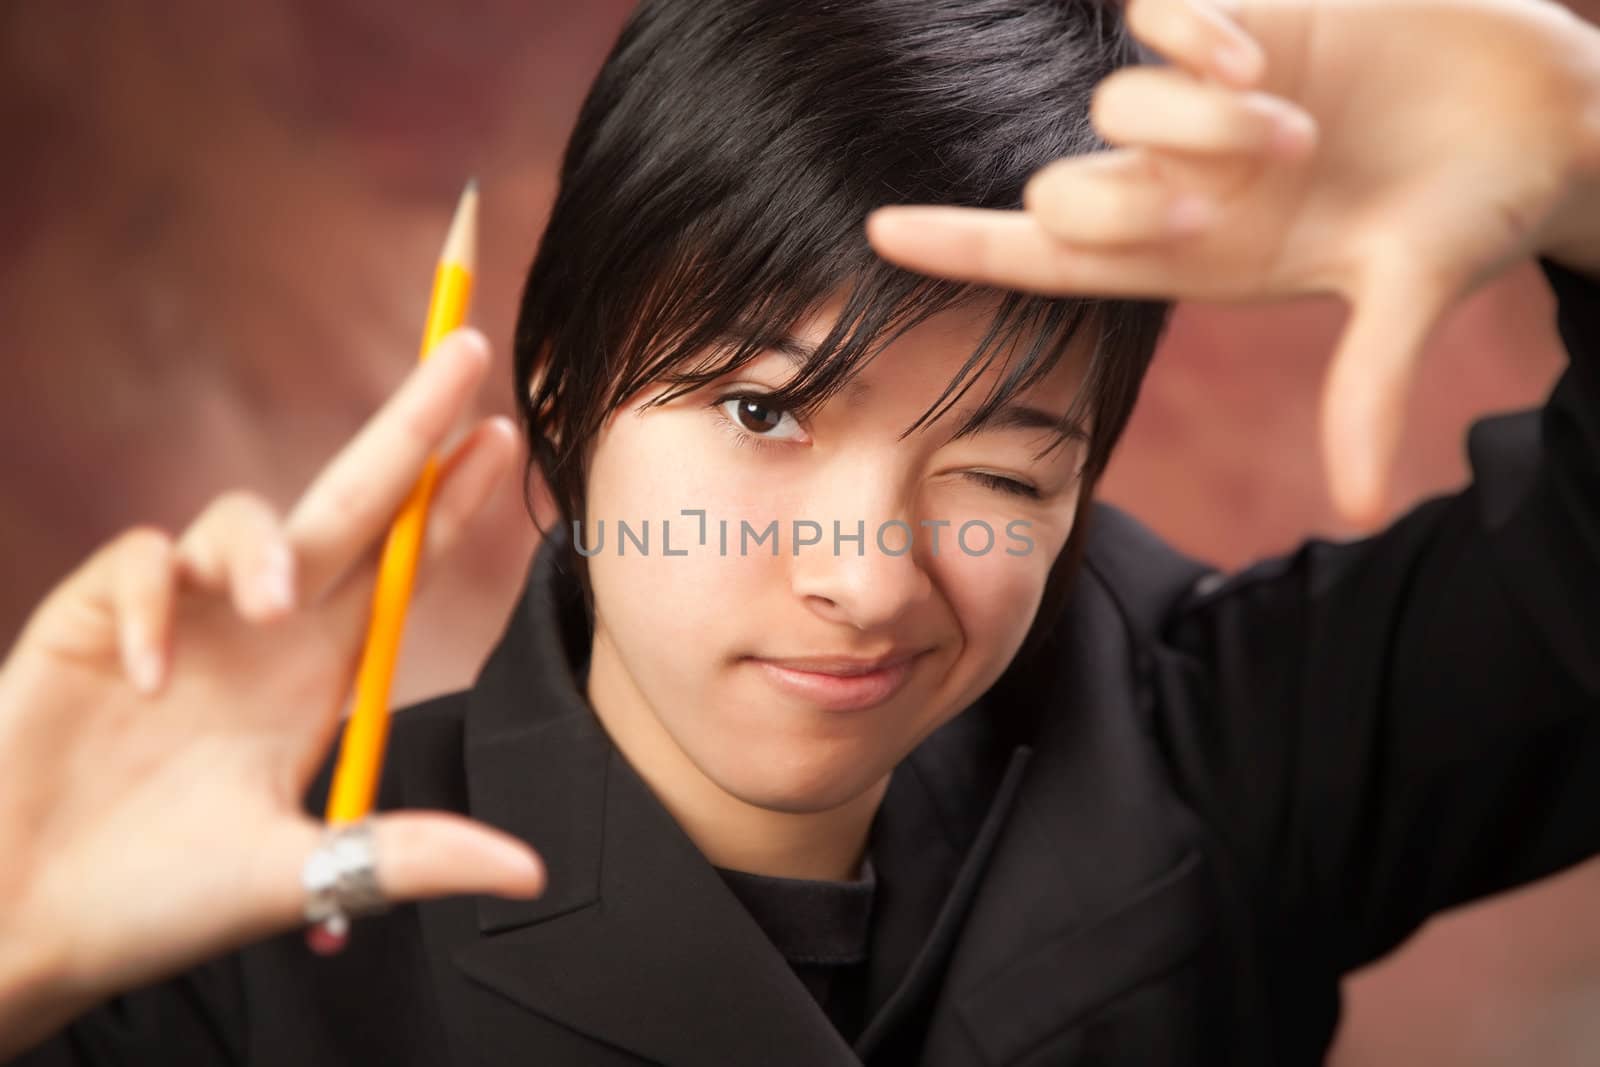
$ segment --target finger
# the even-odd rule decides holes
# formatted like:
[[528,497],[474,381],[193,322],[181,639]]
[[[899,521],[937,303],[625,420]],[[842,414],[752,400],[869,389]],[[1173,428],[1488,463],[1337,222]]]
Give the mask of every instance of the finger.
[[153,691],[160,686],[165,670],[173,605],[148,591],[148,583],[160,584],[162,568],[167,568],[167,585],[170,591],[175,558],[171,535],[156,526],[140,525],[126,530],[100,546],[46,594],[24,622],[0,672],[3,677],[15,662],[28,661],[49,671],[56,668],[47,661],[66,661],[97,671],[104,670],[109,660],[120,660],[123,672],[137,688]]
[[392,901],[426,899],[461,893],[484,893],[522,899],[537,897],[546,885],[546,871],[538,854],[521,840],[461,816],[444,813],[398,813],[377,817],[378,878],[381,889]]
[[1059,160],[1037,171],[1024,188],[1024,208],[1052,238],[1080,245],[1111,245],[1144,243],[1188,235],[1210,227],[1219,213],[1214,200],[1200,192],[1176,190],[1156,172],[1147,153],[1139,149],[1122,149]]
[[463,329],[448,335],[346,447],[326,466],[293,509],[287,524],[300,568],[299,594],[302,601],[317,599],[381,537],[418,478],[430,454],[439,445],[469,401],[488,367],[488,343],[475,330]]
[[894,264],[932,276],[1052,295],[1126,296],[1156,298],[1179,295],[1178,272],[1182,265],[1164,248],[1086,248],[1070,246],[1054,238],[1029,213],[953,207],[897,206],[877,209],[867,218],[867,237],[878,254]]
[[1365,529],[1382,522],[1390,474],[1401,436],[1409,391],[1428,338],[1457,288],[1447,279],[1427,274],[1398,254],[1375,261],[1363,280],[1325,380],[1321,410],[1324,459],[1332,501],[1345,519]]
[[135,688],[148,695],[157,692],[166,673],[167,654],[176,590],[176,562],[173,541],[164,531],[149,527],[138,527],[119,538],[114,556],[114,569],[111,579],[110,599],[123,669]]
[[[425,539],[413,588],[413,599],[436,570],[440,559],[453,550],[514,465],[519,452],[519,436],[514,423],[501,415],[484,420],[450,452],[441,464],[439,478],[429,510]],[[370,608],[371,592],[380,556],[379,546],[375,546],[359,567],[351,571],[328,605],[330,627],[337,633],[346,633],[362,624]]]
[[177,555],[184,579],[207,591],[229,595],[240,616],[253,621],[264,621],[285,615],[294,605],[294,556],[284,526],[272,504],[257,495],[234,490],[215,499],[179,540]]
[[[130,582],[124,571],[158,568],[164,545],[171,545],[171,537],[155,526],[135,526],[103,544],[47,593],[24,623],[11,650],[15,654],[33,651],[101,667],[108,655],[121,657],[125,674],[139,686],[139,678],[148,678],[153,668],[141,662],[153,648],[158,657],[164,648],[163,629],[170,627],[170,610],[144,602],[131,605],[128,621],[123,621],[122,597],[139,600],[122,591]],[[164,665],[155,663],[158,686]]]
[[1316,145],[1317,127],[1312,116],[1293,102],[1264,92],[1242,92],[1197,80],[1193,75],[1172,68],[1132,67],[1112,73],[1097,88],[1091,106],[1091,119],[1099,135],[1111,145],[1140,146],[1192,153],[1267,155],[1285,160],[1304,159]]
[[[386,899],[395,902],[436,898],[456,894],[486,894],[528,900],[544,892],[547,872],[539,855],[522,840],[461,815],[443,812],[396,812],[373,816],[377,881]],[[302,923],[306,895],[300,880],[302,867],[319,843],[324,828],[310,820],[298,820],[273,837],[260,854],[263,898],[260,906],[268,919],[260,926],[281,929]]]
[[515,423],[503,416],[495,416],[485,420],[454,448],[443,464],[429,516],[419,584],[439,559],[454,550],[472,521],[476,518],[512,469],[518,456],[520,439]]
[[1212,75],[1233,86],[1244,88],[1257,84],[1265,72],[1266,58],[1260,44],[1223,11],[1219,5],[1201,0],[1129,0],[1125,16],[1128,27],[1136,38],[1174,63],[1198,75]]
[[94,670],[103,670],[109,659],[121,660],[123,671],[138,688],[158,688],[165,672],[165,652],[172,608],[155,601],[138,587],[165,566],[173,566],[170,535],[156,527],[142,525],[128,529],[102,545],[47,593],[24,622],[2,668],[7,675],[15,662],[29,661],[42,666],[44,658],[76,663]]

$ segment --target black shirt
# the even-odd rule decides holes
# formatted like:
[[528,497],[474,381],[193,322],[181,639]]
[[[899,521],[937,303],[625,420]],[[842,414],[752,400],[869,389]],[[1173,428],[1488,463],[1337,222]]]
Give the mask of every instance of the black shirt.
[[866,1018],[867,965],[876,879],[869,860],[859,881],[830,881],[775,877],[717,868],[724,882],[746,908],[846,1040],[854,1042]]

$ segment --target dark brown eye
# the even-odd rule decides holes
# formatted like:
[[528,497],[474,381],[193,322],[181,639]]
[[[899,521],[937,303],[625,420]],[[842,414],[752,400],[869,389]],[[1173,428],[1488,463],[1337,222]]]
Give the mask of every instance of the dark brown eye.
[[762,405],[757,401],[749,399],[737,400],[736,416],[743,427],[754,433],[765,434],[776,428],[781,421],[782,412]]
[[717,403],[729,421],[741,430],[754,437],[775,440],[797,440],[803,438],[804,434],[794,416],[786,410],[772,405],[762,395],[736,394],[720,398]]

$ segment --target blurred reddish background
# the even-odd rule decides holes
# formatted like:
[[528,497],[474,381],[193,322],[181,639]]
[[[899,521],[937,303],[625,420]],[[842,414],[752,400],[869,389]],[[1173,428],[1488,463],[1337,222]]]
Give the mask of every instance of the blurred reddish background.
[[[0,8],[0,239],[0,316],[8,330],[10,387],[0,390],[0,454],[6,455],[0,537],[9,577],[0,599],[0,640],[8,644],[31,604],[93,546],[135,520],[178,528],[223,488],[251,486],[285,508],[314,470],[382,400],[411,363],[436,250],[461,181],[476,173],[484,189],[483,261],[473,316],[501,350],[483,409],[510,411],[508,341],[517,293],[551,197],[559,155],[579,101],[631,3],[486,0],[451,7],[310,0],[224,5],[178,0],[155,6],[13,0]],[[1181,547],[1231,566],[1290,547],[1308,534],[1347,537],[1325,502],[1314,434],[1319,375],[1342,320],[1337,305],[1304,303],[1263,308],[1182,307],[1106,486],[1106,496],[1136,512]],[[1351,980],[1349,1013],[1332,1060],[1336,1065],[1600,1064],[1600,863],[1436,921],[1392,958]],[[1524,268],[1476,295],[1439,332],[1418,385],[1394,502],[1396,511],[1463,480],[1462,431],[1476,414],[1538,403],[1562,363],[1541,278]],[[534,541],[516,484],[508,484],[468,545],[420,595],[396,688],[402,702],[466,684],[503,622]]]

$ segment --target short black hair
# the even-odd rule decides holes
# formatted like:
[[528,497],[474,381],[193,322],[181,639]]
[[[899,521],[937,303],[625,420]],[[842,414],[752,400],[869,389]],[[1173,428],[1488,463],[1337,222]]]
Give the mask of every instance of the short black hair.
[[[539,468],[565,520],[584,518],[587,448],[607,417],[641,389],[662,381],[673,385],[659,403],[701,386],[754,358],[830,295],[847,294],[837,325],[803,369],[769,403],[803,417],[839,389],[883,345],[929,315],[995,291],[910,273],[878,258],[865,240],[864,219],[873,208],[890,203],[935,203],[1018,209],[1028,176],[1051,160],[1103,148],[1088,119],[1093,89],[1106,75],[1140,57],[1112,0],[644,0],[626,23],[584,101],[563,158],[555,201],[524,288],[515,335],[516,400],[530,444],[529,466]],[[1092,348],[1082,390],[1064,422],[1090,425],[1077,527],[1053,571],[1035,629],[1056,611],[1081,549],[1086,504],[1130,413],[1170,310],[1165,302],[1002,294],[987,337],[920,426],[957,399],[955,390],[1000,358],[1001,386],[979,404],[961,433],[1050,371],[1082,329],[1091,331]],[[585,562],[569,540],[564,553],[593,609]]]

